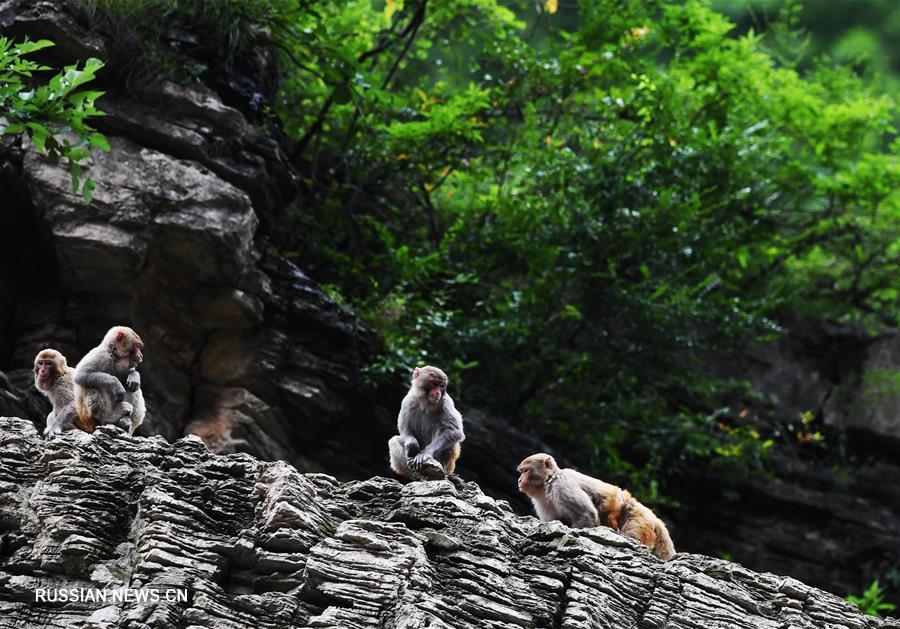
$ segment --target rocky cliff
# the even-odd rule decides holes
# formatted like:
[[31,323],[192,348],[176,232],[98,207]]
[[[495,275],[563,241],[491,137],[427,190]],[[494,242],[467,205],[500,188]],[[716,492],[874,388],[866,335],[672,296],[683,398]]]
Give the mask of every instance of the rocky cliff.
[[[114,323],[134,326],[145,340],[144,389],[149,411],[140,433],[174,440],[185,434],[197,434],[216,452],[247,452],[268,460],[284,459],[305,471],[326,472],[345,479],[389,472],[385,444],[395,428],[402,388],[377,392],[363,382],[361,362],[372,337],[352,313],[326,296],[311,278],[272,247],[268,237],[294,183],[281,146],[254,123],[250,101],[260,94],[235,88],[250,81],[235,75],[220,83],[221,94],[200,84],[180,85],[162,82],[151,90],[130,88],[108,76],[101,107],[109,113],[97,123],[108,136],[112,151],[95,154],[85,168],[98,185],[89,204],[73,194],[65,166],[48,161],[19,137],[0,138],[0,186],[5,208],[0,214],[0,371],[0,413],[32,418],[39,427],[50,408],[31,386],[33,357],[45,346],[60,349],[73,365]],[[114,44],[81,23],[69,3],[0,0],[0,33],[16,38],[50,38],[58,44],[43,59],[55,67],[92,56],[108,59]],[[515,489],[515,467],[523,455],[547,447],[496,418],[469,413],[468,477],[482,482],[490,493],[526,505]],[[255,81],[272,74],[269,58],[262,53],[252,59]],[[493,437],[517,446],[498,454],[485,446]]]
[[[302,474],[284,462],[261,462],[248,455],[212,455],[199,439],[129,438],[117,428],[105,427],[90,435],[75,431],[53,442],[42,441],[29,421],[0,417],[0,626],[21,629],[51,626],[162,628],[178,627],[463,628],[528,628],[661,627],[690,629],[714,627],[896,629],[900,624],[861,615],[850,603],[790,578],[752,572],[734,563],[685,553],[664,564],[634,542],[604,527],[575,531],[562,525],[514,515],[507,503],[488,497],[472,482],[459,492],[447,481],[402,484],[381,477],[343,483],[322,474]],[[110,591],[123,588],[157,593],[159,600],[98,601],[85,594],[63,604],[54,588]]]

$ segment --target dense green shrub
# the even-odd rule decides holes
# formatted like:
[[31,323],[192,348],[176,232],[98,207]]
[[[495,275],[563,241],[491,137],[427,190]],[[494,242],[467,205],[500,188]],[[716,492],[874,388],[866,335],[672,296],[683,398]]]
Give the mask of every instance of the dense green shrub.
[[[415,23],[422,3],[407,2],[391,15],[392,32],[369,10],[370,33],[336,31],[352,81],[309,89],[287,82],[282,113],[302,138],[309,187],[296,211],[296,236],[284,242],[385,338],[385,352],[372,371],[386,373],[424,361],[450,366],[464,400],[513,418],[573,448],[599,471],[620,476],[630,470],[634,484],[700,461],[758,460],[771,443],[724,403],[746,397],[740,384],[715,380],[705,366],[711,355],[757,336],[780,334],[779,314],[829,316],[878,328],[897,324],[898,168],[892,123],[896,106],[845,70],[822,65],[804,75],[765,54],[759,36],[730,37],[731,24],[699,2],[581,2],[576,23],[556,27],[554,14],[530,15],[526,3],[515,13],[489,0],[428,4],[421,25]],[[359,59],[386,43],[378,58]],[[344,104],[333,97],[342,90],[350,93]]]

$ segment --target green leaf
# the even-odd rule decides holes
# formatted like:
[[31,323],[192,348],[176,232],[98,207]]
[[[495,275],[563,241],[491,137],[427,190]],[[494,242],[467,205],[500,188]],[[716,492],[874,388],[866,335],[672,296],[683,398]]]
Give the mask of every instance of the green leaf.
[[82,196],[85,202],[90,202],[92,197],[92,192],[95,190],[96,186],[95,182],[89,177],[85,181],[82,190]]
[[44,152],[48,138],[52,138],[52,134],[48,128],[41,124],[36,122],[27,122],[26,126],[29,131],[29,135],[35,146],[40,152]]
[[30,41],[26,38],[26,40],[16,45],[17,54],[24,55],[46,48],[51,47],[55,45],[52,41],[44,39],[45,40]]
[[89,134],[88,139],[92,148],[97,148],[102,150],[106,152],[110,152],[110,146],[107,139],[103,134],[96,132]]

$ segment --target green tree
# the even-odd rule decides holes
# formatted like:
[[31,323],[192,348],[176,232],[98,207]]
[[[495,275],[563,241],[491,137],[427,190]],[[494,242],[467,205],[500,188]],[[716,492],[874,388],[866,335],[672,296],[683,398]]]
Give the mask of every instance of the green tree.
[[[826,316],[878,330],[897,325],[900,206],[895,101],[849,69],[826,63],[797,66],[760,34],[735,35],[733,24],[700,0],[584,0],[576,8],[529,0],[387,0],[311,0],[257,12],[259,1],[219,3],[216,23],[233,26],[205,36],[247,52],[257,45],[275,51],[282,87],[269,113],[291,139],[301,195],[272,236],[278,246],[363,316],[384,342],[368,369],[372,378],[404,378],[412,366],[428,362],[447,367],[462,401],[494,411],[546,436],[610,480],[625,482],[649,501],[663,499],[667,475],[699,466],[739,469],[762,462],[776,433],[748,385],[715,375],[709,365],[751,339],[776,337],[791,318]],[[159,2],[146,20],[130,12],[128,22],[163,43],[166,29],[188,29],[207,0]],[[123,5],[105,2],[108,12]]]
[[76,64],[68,66],[45,82],[38,80],[36,74],[51,69],[25,57],[30,54],[55,44],[48,40],[14,42],[8,38],[0,37],[0,116],[4,121],[4,134],[26,133],[36,148],[54,159],[65,158],[71,175],[73,193],[81,192],[88,201],[95,185],[90,177],[85,177],[80,163],[87,158],[94,149],[109,151],[109,146],[104,136],[93,129],[86,120],[104,114],[95,107],[95,100],[103,94],[99,91],[79,90],[81,86],[95,78],[95,73],[104,66],[99,60],[91,58],[86,61],[82,70]]
[[[465,400],[511,417],[572,447],[597,468],[639,484],[668,471],[701,461],[758,460],[772,442],[724,402],[744,396],[742,385],[709,377],[708,360],[755,336],[779,334],[781,315],[826,314],[879,328],[897,323],[898,167],[891,123],[897,106],[844,69],[820,66],[805,73],[770,56],[760,35],[731,36],[732,24],[702,3],[581,2],[574,26],[555,28],[553,14],[532,15],[520,4],[521,19],[506,6],[482,1],[391,4],[390,20],[351,2],[374,30],[343,39],[345,74],[355,77],[347,102],[336,103],[336,88],[305,92],[312,114],[297,120],[310,187],[296,213],[296,231],[282,243],[361,312],[385,340],[385,352],[373,368],[386,373],[427,361],[453,366]],[[530,44],[524,26],[541,23],[545,36]],[[285,98],[284,119],[293,120],[298,95]]]

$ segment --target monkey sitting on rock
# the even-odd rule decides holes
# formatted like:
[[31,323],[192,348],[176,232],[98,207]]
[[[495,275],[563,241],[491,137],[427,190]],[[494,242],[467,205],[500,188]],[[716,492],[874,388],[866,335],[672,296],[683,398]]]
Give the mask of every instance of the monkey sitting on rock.
[[638,541],[654,551],[664,562],[675,556],[674,546],[665,524],[648,508],[633,498],[628,491],[570,469],[560,468],[550,454],[540,453],[528,457],[519,464],[518,489],[530,497],[540,521],[559,520],[575,529],[604,525]]
[[145,405],[141,389],[141,378],[136,368],[143,360],[143,342],[133,329],[123,326],[115,326],[108,331],[99,345],[88,352],[77,365],[74,372],[75,394],[75,405],[78,418],[74,425],[87,432],[93,432],[100,424],[116,424],[131,435],[143,421],[145,414]]
[[439,479],[447,478],[459,486],[463,482],[454,474],[456,462],[461,452],[460,444],[464,439],[462,416],[457,410],[451,397],[446,393],[448,378],[442,370],[431,365],[414,369],[410,389],[402,401],[398,419],[398,435],[391,438],[388,442],[391,468],[399,475],[414,480]]
[[34,386],[49,399],[53,407],[47,417],[44,435],[48,439],[61,433],[75,428],[74,424],[77,419],[74,398],[74,369],[68,366],[65,356],[53,349],[43,349],[36,357],[34,363]]

